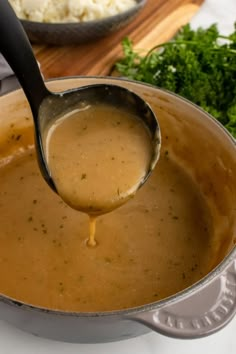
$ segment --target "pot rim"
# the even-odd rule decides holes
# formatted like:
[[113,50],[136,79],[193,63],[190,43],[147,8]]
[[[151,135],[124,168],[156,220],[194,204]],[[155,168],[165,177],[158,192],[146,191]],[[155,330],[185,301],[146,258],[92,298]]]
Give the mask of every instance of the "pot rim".
[[[1,301],[13,306],[22,307],[31,311],[42,312],[53,315],[62,316],[92,318],[101,317],[105,318],[116,317],[128,317],[134,314],[159,309],[163,306],[170,305],[178,300],[179,301],[189,296],[204,287],[222,273],[236,257],[236,244],[232,249],[218,265],[206,275],[194,284],[168,297],[158,301],[127,309],[101,312],[84,312],[64,311],[42,307],[23,302],[0,293],[0,301]],[[100,81],[107,80],[117,82],[121,81],[126,82],[140,86],[148,87],[158,91],[164,92],[170,96],[174,96],[180,101],[184,101],[184,103],[189,105],[201,112],[212,122],[221,129],[223,133],[227,135],[227,136],[236,148],[236,141],[230,133],[225,129],[223,125],[210,114],[194,103],[183,97],[171,91],[149,84],[121,77],[97,76],[91,75],[93,76],[71,76],[55,78],[45,80],[46,83],[76,79],[88,80],[93,79]],[[22,91],[22,89],[17,88],[1,97],[5,97],[15,93],[17,91]]]

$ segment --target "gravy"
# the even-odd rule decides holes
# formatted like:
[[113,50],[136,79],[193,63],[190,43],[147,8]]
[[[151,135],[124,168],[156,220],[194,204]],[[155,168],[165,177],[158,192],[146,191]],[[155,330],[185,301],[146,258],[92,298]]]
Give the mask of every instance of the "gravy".
[[47,161],[58,193],[66,203],[76,210],[86,212],[89,216],[89,231],[88,246],[95,246],[96,215],[104,214],[120,206],[133,196],[144,180],[150,168],[150,162],[152,158],[152,146],[150,134],[142,121],[132,114],[111,105],[97,104],[93,106],[88,105],[83,108],[62,117],[50,126],[46,135],[47,139],[45,143]]
[[[213,237],[210,214],[195,184],[175,162],[167,152],[163,152],[153,174],[133,199],[108,215],[100,216],[97,221],[97,239],[100,247],[87,248],[86,244],[88,217],[84,214],[72,209],[50,190],[42,178],[37,165],[34,149],[17,150],[13,159],[6,159],[0,166],[0,222],[1,226],[0,239],[0,292],[21,301],[46,308],[68,311],[78,311],[85,312],[118,310],[142,305],[162,299],[191,285],[209,272],[214,258]],[[29,132],[21,132],[21,139],[17,141],[18,147],[25,135]]]
[[142,121],[129,113],[109,105],[98,104],[94,106],[88,106],[58,120],[48,129],[46,144],[46,154],[48,163],[59,194],[67,204],[77,210],[96,215],[103,214],[116,208],[127,201],[137,190],[148,172],[152,155],[152,147],[150,134]]

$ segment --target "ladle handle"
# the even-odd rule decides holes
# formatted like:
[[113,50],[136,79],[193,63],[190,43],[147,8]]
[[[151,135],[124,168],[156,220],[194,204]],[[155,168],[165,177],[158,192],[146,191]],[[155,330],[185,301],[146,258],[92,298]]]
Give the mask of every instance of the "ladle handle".
[[20,83],[30,104],[34,119],[37,115],[39,106],[42,101],[49,93],[42,78],[37,62],[35,58],[28,38],[23,28],[14,11],[7,0],[0,0],[0,51],[14,72]]

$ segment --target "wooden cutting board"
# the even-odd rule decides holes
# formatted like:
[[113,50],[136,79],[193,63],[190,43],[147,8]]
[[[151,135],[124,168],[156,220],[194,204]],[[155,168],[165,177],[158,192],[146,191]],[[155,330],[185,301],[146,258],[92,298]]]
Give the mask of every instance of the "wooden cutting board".
[[37,59],[40,63],[42,73],[46,79],[65,76],[84,75],[109,75],[109,74],[114,63],[122,54],[121,40],[127,35],[132,40],[136,48],[147,50],[153,46],[170,39],[181,26],[189,22],[191,18],[198,10],[204,0],[148,0],[144,8],[135,19],[132,23],[115,33],[104,38],[88,43],[75,46],[65,46],[61,47],[41,45],[34,45],[33,48]]

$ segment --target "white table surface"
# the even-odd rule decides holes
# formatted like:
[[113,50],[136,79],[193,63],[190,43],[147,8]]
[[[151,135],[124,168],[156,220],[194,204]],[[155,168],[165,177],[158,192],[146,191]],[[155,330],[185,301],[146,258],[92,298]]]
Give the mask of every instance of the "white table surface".
[[[36,337],[27,333],[21,331],[3,321],[0,321],[0,354],[76,354],[80,353],[87,354],[155,354],[214,354],[236,354],[236,317],[232,322],[219,332],[215,334],[205,338],[194,340],[178,340],[162,336],[153,332],[149,334],[136,338],[120,342],[105,344],[96,344],[92,345],[80,344],[72,344],[57,342]],[[206,1],[192,21],[192,26],[196,28],[200,25],[206,27],[213,23],[217,23],[222,33],[227,34],[233,30],[233,24],[236,19],[236,0],[204,0]]]
[[205,338],[194,340],[178,340],[170,338],[154,333],[147,334],[136,338],[123,341],[105,344],[72,344],[57,342],[36,337],[16,329],[6,323],[0,322],[0,353],[3,354],[86,354],[231,354],[236,353],[236,318],[223,329],[215,334]]

